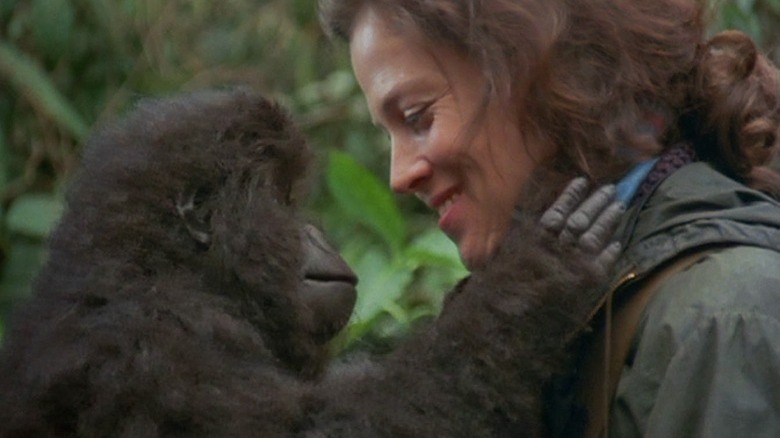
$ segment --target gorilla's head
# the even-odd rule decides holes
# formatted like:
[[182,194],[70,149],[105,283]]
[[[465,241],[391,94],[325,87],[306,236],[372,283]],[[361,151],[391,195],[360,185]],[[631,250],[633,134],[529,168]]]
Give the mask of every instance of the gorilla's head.
[[124,264],[142,272],[179,271],[185,268],[201,276],[214,292],[239,302],[246,317],[264,331],[277,333],[279,338],[270,341],[282,345],[284,335],[299,333],[322,345],[345,325],[354,307],[356,276],[316,229],[300,220],[298,208],[312,156],[311,150],[285,110],[274,103],[246,90],[198,92],[170,98],[141,101],[123,121],[111,124],[98,131],[87,146],[81,169],[69,190],[65,224],[72,228],[56,231],[51,250],[79,251],[94,257],[121,251]]

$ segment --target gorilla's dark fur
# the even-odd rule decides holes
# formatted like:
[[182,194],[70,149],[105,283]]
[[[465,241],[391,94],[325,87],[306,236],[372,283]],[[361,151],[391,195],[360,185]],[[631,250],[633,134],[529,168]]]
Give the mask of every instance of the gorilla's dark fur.
[[51,238],[49,260],[38,278],[32,299],[18,311],[8,332],[0,366],[0,436],[161,436],[462,437],[529,436],[540,434],[540,392],[545,381],[565,362],[566,346],[586,320],[596,279],[577,250],[540,231],[534,220],[517,218],[509,237],[488,267],[475,273],[453,293],[440,319],[387,356],[321,368],[325,347],[317,335],[318,311],[301,297],[302,235],[294,198],[301,175],[306,175],[309,153],[304,141],[279,108],[252,93],[237,91],[201,93],[142,104],[131,116],[98,132],[88,146],[80,173],[69,188],[65,215]]

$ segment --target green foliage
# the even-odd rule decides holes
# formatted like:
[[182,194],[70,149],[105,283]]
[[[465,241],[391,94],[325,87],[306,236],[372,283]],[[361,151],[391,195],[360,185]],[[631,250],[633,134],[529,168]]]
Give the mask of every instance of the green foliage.
[[63,208],[63,203],[61,198],[55,194],[41,193],[31,193],[18,197],[9,209],[5,217],[5,224],[9,233],[21,235],[34,239],[42,240],[46,237],[49,231],[61,215]]
[[334,198],[343,209],[345,216],[370,228],[379,235],[395,254],[400,252],[406,236],[406,229],[403,217],[386,185],[382,183],[371,173],[360,165],[350,156],[334,150],[330,155],[330,160],[327,173],[328,186]]
[[777,29],[780,24],[780,0],[713,0],[715,14],[714,31],[725,29],[738,29],[750,34],[764,49],[776,63],[780,60],[778,49],[780,48],[780,33]]
[[56,87],[48,77],[45,72],[30,59],[14,47],[0,42],[0,71],[16,90],[21,93],[42,113],[48,116],[63,129],[67,131],[78,140],[83,140],[88,130],[88,126],[79,114],[59,92]]
[[[373,126],[351,70],[345,50],[326,41],[317,23],[315,4],[312,0],[170,0],[0,0],[0,264],[0,315],[28,293],[30,282],[45,256],[42,243],[62,208],[62,188],[76,163],[81,143],[94,124],[119,115],[139,97],[207,87],[244,84],[275,97],[289,107],[322,157],[322,172],[312,185],[311,212],[360,276],[359,299],[353,324],[345,335],[345,343],[383,342],[405,332],[415,322],[438,312],[443,292],[466,274],[453,244],[437,230],[432,219],[414,199],[395,198],[386,187],[389,144]],[[779,45],[780,0],[721,0],[717,3],[715,28],[736,27],[750,32],[767,50]]]
[[75,11],[70,0],[32,0],[30,10],[30,22],[32,34],[38,43],[41,50],[41,54],[48,59],[55,60],[67,55],[68,48],[72,38],[75,19]]
[[756,4],[756,0],[736,0],[723,3],[720,10],[720,22],[719,26],[727,29],[732,28],[741,29],[751,34],[759,41],[763,41],[763,31],[759,17],[754,11]]

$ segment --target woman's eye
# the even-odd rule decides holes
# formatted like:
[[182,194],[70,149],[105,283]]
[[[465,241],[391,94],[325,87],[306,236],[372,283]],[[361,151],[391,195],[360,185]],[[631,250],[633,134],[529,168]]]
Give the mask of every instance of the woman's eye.
[[419,134],[428,130],[432,123],[433,117],[429,110],[429,104],[415,109],[404,114],[404,124],[410,128],[414,133]]

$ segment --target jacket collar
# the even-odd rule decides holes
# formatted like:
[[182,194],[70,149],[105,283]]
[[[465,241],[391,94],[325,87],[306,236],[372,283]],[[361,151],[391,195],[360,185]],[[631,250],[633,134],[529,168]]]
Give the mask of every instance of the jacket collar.
[[712,244],[735,244],[757,246],[780,250],[780,203],[766,195],[729,178],[704,162],[696,162],[684,166],[665,179],[649,197],[629,208],[618,232],[625,249],[615,271],[617,280],[631,271],[640,276],[682,253]]

